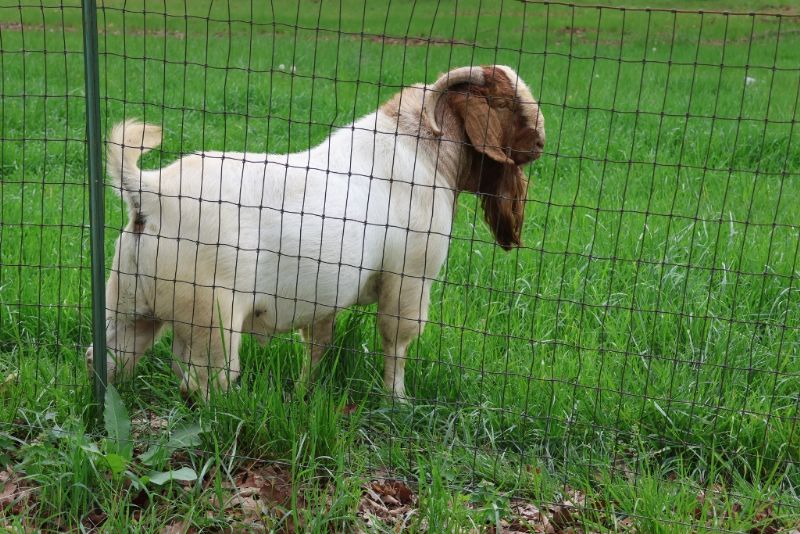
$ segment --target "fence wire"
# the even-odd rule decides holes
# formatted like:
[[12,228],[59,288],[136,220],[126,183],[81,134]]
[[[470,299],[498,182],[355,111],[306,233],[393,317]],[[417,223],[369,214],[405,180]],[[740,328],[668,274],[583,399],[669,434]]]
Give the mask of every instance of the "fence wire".
[[[361,2],[199,3],[104,2],[97,10],[102,128],[122,178],[109,177],[105,208],[106,323],[110,349],[134,348],[137,370],[113,382],[132,416],[136,451],[145,451],[186,421],[201,421],[204,438],[197,454],[214,450],[227,466],[265,461],[321,466],[340,477],[412,481],[420,503],[427,483],[479,495],[513,514],[521,502],[534,502],[555,528],[664,530],[791,528],[798,522],[800,382],[798,280],[800,177],[800,17],[791,6],[770,13],[610,7],[557,2],[448,0],[427,3],[367,0]],[[104,432],[84,423],[93,398],[85,353],[92,341],[88,172],[81,5],[73,2],[20,3],[0,6],[0,372],[0,446],[9,441],[5,464],[22,461],[29,437],[46,431],[97,440]],[[112,127],[131,118],[161,128],[160,145],[133,123],[115,138]],[[448,87],[431,85],[470,65],[482,77]],[[531,90],[547,136],[524,115],[525,85]],[[97,502],[65,514],[82,522]],[[717,513],[710,495],[739,509]],[[438,98],[439,106],[421,113],[419,106]],[[670,511],[651,495],[669,495]],[[309,372],[310,354],[322,360]]]

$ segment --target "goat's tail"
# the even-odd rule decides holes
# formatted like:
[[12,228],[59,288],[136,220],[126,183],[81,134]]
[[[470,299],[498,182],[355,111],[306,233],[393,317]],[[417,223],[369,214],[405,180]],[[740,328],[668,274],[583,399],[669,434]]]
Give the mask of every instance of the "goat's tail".
[[[119,188],[125,199],[130,198],[137,208],[139,203],[137,199],[142,191],[148,191],[157,192],[158,183],[149,184],[143,179],[142,172],[138,166],[138,162],[142,155],[161,144],[162,136],[162,131],[160,127],[133,120],[127,120],[114,126],[108,139],[107,148],[107,172],[114,186]],[[155,186],[157,190],[152,190],[151,186]]]

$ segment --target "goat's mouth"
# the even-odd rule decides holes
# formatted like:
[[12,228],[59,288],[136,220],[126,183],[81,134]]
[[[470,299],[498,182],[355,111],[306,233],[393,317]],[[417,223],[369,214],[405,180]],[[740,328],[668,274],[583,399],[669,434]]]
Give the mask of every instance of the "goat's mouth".
[[543,155],[545,143],[540,136],[536,141],[531,151],[530,150],[531,160],[533,161],[537,160]]
[[535,147],[529,150],[518,150],[510,149],[509,152],[510,157],[516,164],[521,165],[537,160],[543,155],[544,149],[544,145],[537,144]]
[[533,156],[533,160],[539,159],[542,155],[544,151],[545,143],[543,138],[540,134],[537,139],[533,148],[532,152]]

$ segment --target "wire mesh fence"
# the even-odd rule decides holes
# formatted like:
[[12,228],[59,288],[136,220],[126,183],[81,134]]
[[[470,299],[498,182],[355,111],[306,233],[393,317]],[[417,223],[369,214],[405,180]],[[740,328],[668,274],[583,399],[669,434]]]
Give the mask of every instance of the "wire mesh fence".
[[[347,2],[105,2],[97,9],[102,131],[107,134],[109,181],[105,206],[106,319],[112,376],[126,361],[130,375],[115,380],[135,431],[127,472],[150,472],[153,448],[196,421],[201,431],[192,453],[159,459],[158,469],[192,468],[199,488],[207,490],[212,470],[241,485],[257,460],[290,464],[293,483],[322,469],[340,482],[291,502],[292,526],[344,529],[391,526],[424,530],[543,528],[742,531],[798,525],[800,367],[798,287],[800,140],[796,121],[800,96],[800,19],[793,7],[741,13],[511,1],[447,0]],[[100,508],[107,529],[130,512],[114,512],[89,489],[104,482],[93,479],[64,492],[31,457],[31,435],[87,445],[105,432],[92,426],[86,409],[93,401],[85,352],[92,342],[87,131],[81,5],[69,2],[0,4],[0,372],[0,444],[4,465],[18,465],[38,489],[37,511],[73,525]],[[246,515],[242,495],[236,512],[210,499],[187,524],[201,528]],[[402,480],[413,488],[395,509],[361,479]],[[186,518],[195,501],[180,497],[154,508],[152,526],[167,513]],[[113,135],[112,126],[133,118],[153,127],[128,124]],[[27,515],[6,506],[0,518]]]

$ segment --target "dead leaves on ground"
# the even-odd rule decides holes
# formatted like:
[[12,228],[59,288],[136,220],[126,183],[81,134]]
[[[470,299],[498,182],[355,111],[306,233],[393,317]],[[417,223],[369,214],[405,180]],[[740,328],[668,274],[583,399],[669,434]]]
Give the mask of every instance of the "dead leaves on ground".
[[[256,462],[242,468],[223,479],[219,493],[212,487],[214,476],[206,479],[205,490],[209,492],[211,508],[207,513],[208,519],[223,518],[226,525],[221,532],[261,532],[265,531],[304,532],[303,509],[313,506],[306,502],[308,487],[297,488],[290,469],[282,465]],[[475,532],[514,534],[532,533],[543,534],[594,533],[591,523],[599,521],[605,529],[633,534],[640,531],[632,518],[610,511],[605,502],[589,499],[582,491],[564,486],[559,502],[538,504],[517,499],[507,500],[499,521],[492,524],[477,524]],[[351,531],[364,532],[387,530],[402,532],[412,527],[425,532],[427,522],[419,516],[420,499],[413,488],[403,481],[387,477],[374,479],[362,485],[356,520]],[[23,517],[36,503],[36,488],[21,474],[8,467],[0,471],[0,531],[4,528],[3,517]],[[744,511],[742,505],[728,500],[722,487],[713,485],[698,493],[694,516],[686,518],[714,529],[713,519],[734,519]],[[764,503],[753,518],[748,534],[800,534],[799,525],[789,526],[771,503]],[[197,527],[179,518],[164,525],[161,534],[197,534]],[[89,532],[102,530],[106,517],[100,509],[88,513],[81,521],[84,530]],[[314,507],[320,506],[316,499],[323,498],[321,506],[330,508],[334,485],[323,481],[314,491]],[[466,504],[477,513],[479,504]],[[141,501],[137,506],[145,507],[149,503]]]
[[[525,533],[550,534],[594,533],[609,530],[631,534],[642,532],[632,517],[607,510],[604,501],[594,501],[581,491],[568,486],[562,487],[562,498],[557,502],[537,505],[529,501],[512,499],[508,505],[506,512],[497,524],[478,525],[476,532],[490,532],[494,534],[521,534]],[[371,531],[378,525],[396,532],[403,532],[418,512],[419,499],[408,485],[398,480],[382,479],[363,484],[358,516],[364,521],[365,531]],[[800,523],[793,528],[782,522],[772,504],[766,504],[753,518],[749,534],[800,534]],[[712,486],[709,490],[698,494],[698,506],[693,519],[699,521],[708,516],[708,510],[702,511],[703,504],[717,508],[720,512],[711,512],[718,517],[742,512],[742,506],[738,502],[727,508],[719,500],[720,490]],[[706,500],[707,493],[713,495],[714,503]],[[416,526],[424,531],[425,520]],[[715,526],[709,523],[705,527],[714,530]],[[592,527],[599,520],[602,526]],[[687,527],[687,531],[696,531]]]
[[[231,481],[223,485],[230,493],[222,506],[225,514],[236,524],[253,531],[274,529],[285,532],[303,531],[303,525],[294,523],[303,514],[291,514],[292,510],[306,508],[302,492],[293,487],[291,472],[283,466],[254,464],[238,473]],[[548,534],[592,533],[600,531],[590,527],[589,515],[602,521],[606,529],[633,534],[640,532],[632,518],[607,511],[603,502],[594,502],[579,490],[565,486],[558,502],[537,505],[523,500],[511,500],[498,524],[477,525],[479,532],[491,532],[495,534],[520,534],[525,533]],[[423,532],[427,523],[419,517],[419,497],[405,481],[389,478],[378,478],[363,484],[357,515],[361,521],[361,525],[354,525],[353,531],[368,532],[387,529],[396,532],[403,532],[413,525]],[[766,506],[754,519],[754,526],[749,534],[775,534],[786,531],[775,517],[771,506]],[[705,494],[698,498],[700,506],[705,501]],[[181,530],[171,530],[165,534],[173,534]],[[735,505],[731,513],[738,512]]]
[[363,491],[357,514],[363,519],[367,528],[374,528],[379,521],[385,524],[401,529],[406,525],[416,512],[417,498],[413,491],[403,482],[399,480],[384,479],[368,483],[362,486]]
[[133,441],[142,441],[146,442],[154,436],[160,435],[167,431],[169,424],[169,418],[149,411],[145,411],[131,419],[131,436]]
[[302,525],[295,524],[298,514],[291,514],[292,510],[306,508],[306,503],[302,493],[294,488],[291,471],[278,464],[260,464],[254,463],[240,471],[231,479],[226,480],[222,485],[226,495],[220,503],[215,497],[213,504],[217,507],[239,527],[254,531],[276,529],[286,532],[302,531]]
[[[737,501],[730,503],[724,487],[719,484],[713,484],[705,490],[699,491],[696,498],[697,504],[694,510],[694,519],[699,522],[705,518],[706,526],[710,528],[715,526],[713,522],[714,518],[729,519],[730,515],[736,518],[743,510],[742,504]],[[751,519],[752,525],[747,534],[777,534],[787,532],[791,534],[796,532],[800,534],[800,523],[793,528],[788,527],[777,514],[773,503],[765,502]]]
[[160,530],[160,534],[195,534],[198,532],[197,529],[191,526],[184,521],[177,521],[179,522],[172,523]]
[[[557,503],[543,504],[541,508],[527,501],[517,500],[511,502],[508,516],[500,522],[503,534],[535,533],[540,534],[565,534],[574,532],[589,533],[594,532],[585,528],[581,514],[586,505],[586,495],[580,491],[573,489],[568,486],[564,488],[564,499]],[[492,532],[497,532],[497,528],[493,526]]]
[[7,510],[13,515],[23,515],[28,506],[30,499],[34,492],[34,487],[21,477],[19,473],[13,471],[11,467],[8,467],[0,472],[0,512]]
[[[588,532],[582,524],[580,511],[586,504],[586,497],[582,492],[566,487],[565,499],[557,504],[547,504],[540,508],[530,502],[519,500],[512,501],[509,506],[507,512],[497,525],[479,525],[479,532],[490,532],[494,534],[517,534],[526,533],[565,534],[573,532]],[[380,479],[363,484],[358,516],[363,520],[366,531],[370,531],[381,525],[395,532],[403,532],[417,513],[418,497],[406,483],[400,480]],[[421,530],[425,531],[424,520],[418,526]]]
[[531,532],[552,533],[556,531],[552,524],[551,524],[547,514],[531,503],[512,503],[511,508],[511,517],[507,520],[500,521],[505,533],[524,533]]

